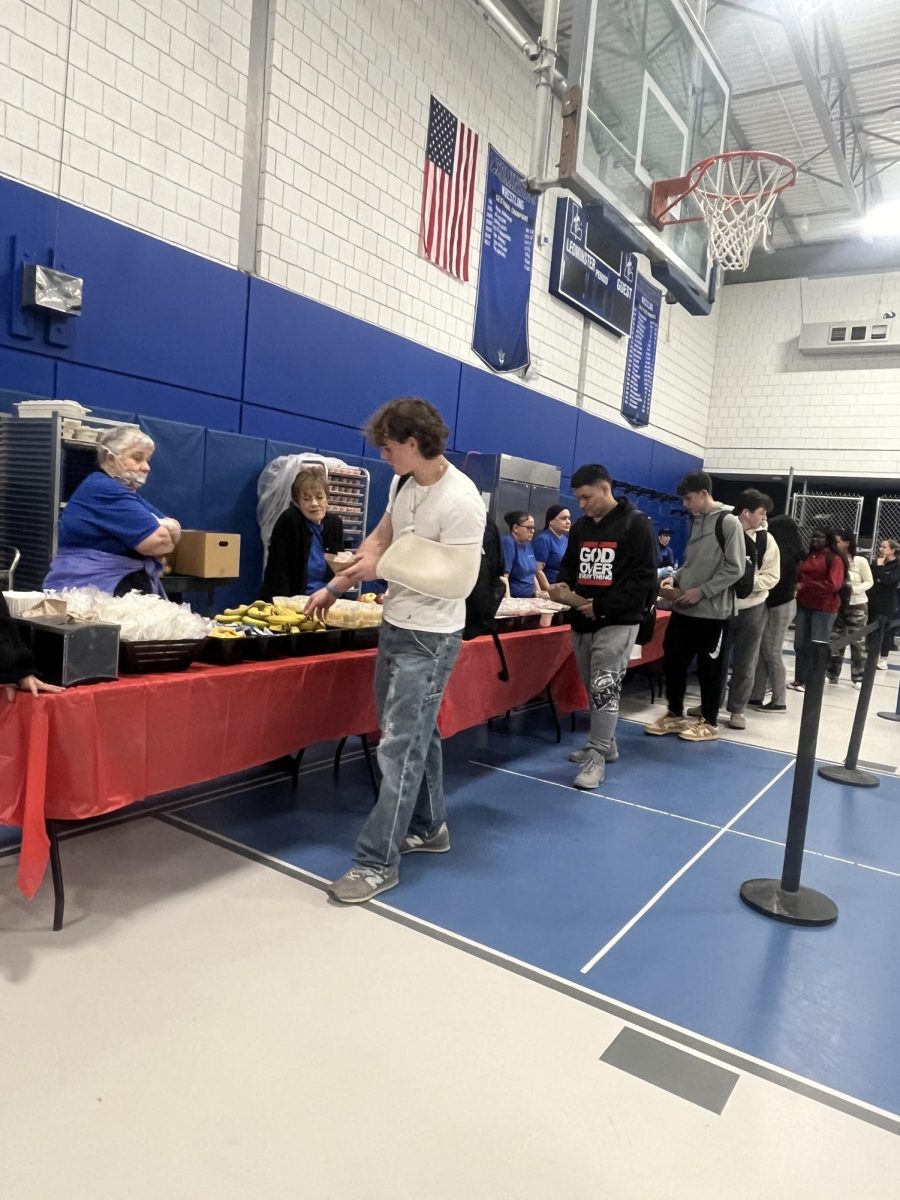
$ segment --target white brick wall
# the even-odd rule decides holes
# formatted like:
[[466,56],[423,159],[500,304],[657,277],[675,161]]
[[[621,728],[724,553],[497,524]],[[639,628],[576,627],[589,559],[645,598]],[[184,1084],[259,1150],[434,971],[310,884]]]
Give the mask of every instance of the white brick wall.
[[[480,367],[471,350],[488,141],[521,170],[528,168],[534,107],[534,81],[525,61],[491,30],[466,0],[275,0],[261,162],[257,269],[263,278]],[[237,259],[251,0],[76,0],[73,30],[68,29],[69,0],[0,0],[0,172],[232,266]],[[626,342],[590,325],[547,293],[551,245],[536,245],[530,315],[531,346],[537,370],[531,386],[619,424]],[[468,286],[452,279],[418,255],[418,221],[429,96],[433,93],[481,135]],[[694,454],[703,452],[717,320],[664,309],[651,425],[646,432]],[[540,229],[551,236],[556,192],[541,201]],[[588,343],[583,380],[579,375],[583,337]]]
[[880,317],[885,310],[900,310],[900,271],[882,275],[779,281],[726,287],[720,294],[719,331],[705,463],[710,470],[742,470],[786,473],[792,465],[797,472],[860,477],[897,476],[900,462],[900,354],[801,357],[797,348],[801,323]]
[[2,0],[0,7],[0,172],[12,177],[223,262],[236,264],[251,0],[76,0],[73,27],[68,29],[69,0]]
[[[488,141],[522,171],[528,168],[534,105],[534,82],[513,51],[491,32],[467,0],[450,0],[438,5],[415,0],[349,0],[327,4],[309,0],[276,0],[270,91],[263,160],[259,272],[265,278],[478,366],[471,347]],[[472,240],[470,285],[461,284],[425,261],[418,253],[419,205],[429,101],[432,92],[481,137]],[[576,403],[582,390],[585,409],[624,426],[620,405],[627,342],[591,325],[583,389],[578,389],[583,319],[547,293],[552,244],[535,247],[529,337],[537,371],[531,385],[567,403]],[[716,318],[693,318],[667,307],[660,344],[650,433],[686,451],[703,452],[715,343]],[[557,192],[549,192],[541,203],[540,229],[551,238]]]

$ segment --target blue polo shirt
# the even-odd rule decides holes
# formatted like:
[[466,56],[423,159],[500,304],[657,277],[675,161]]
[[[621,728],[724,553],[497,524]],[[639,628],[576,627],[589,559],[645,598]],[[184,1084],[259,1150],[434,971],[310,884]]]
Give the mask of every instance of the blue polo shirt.
[[502,542],[504,565],[504,572],[509,576],[510,592],[511,597],[533,597],[535,593],[535,575],[537,567],[535,556],[531,544],[520,544],[511,534],[503,537]]
[[324,554],[323,527],[321,523],[315,523],[304,517],[310,534],[310,544],[307,562],[307,577],[306,594],[310,595],[324,586],[330,576],[330,572]]
[[544,564],[544,573],[549,583],[553,583],[557,581],[562,559],[568,543],[568,536],[564,534],[558,535],[547,527],[535,538],[532,544],[536,562]]
[[67,503],[60,519],[58,541],[58,550],[91,549],[114,554],[135,556],[135,547],[159,528],[157,518],[165,515],[139,495],[101,470],[97,470],[83,480]]

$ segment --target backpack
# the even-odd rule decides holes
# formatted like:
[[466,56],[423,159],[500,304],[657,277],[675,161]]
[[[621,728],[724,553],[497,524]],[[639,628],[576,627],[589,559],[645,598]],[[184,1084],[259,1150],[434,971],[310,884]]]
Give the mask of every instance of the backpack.
[[[764,560],[767,544],[768,533],[760,529],[755,540],[744,530],[745,550],[745,563],[744,572],[740,579],[733,585],[733,591],[736,599],[745,599],[752,593],[754,585],[756,572]],[[716,522],[715,531],[717,540],[723,552],[725,551],[725,540],[723,530],[724,519],[727,513],[721,511]]]
[[[466,617],[462,640],[470,640],[479,636],[488,635],[492,637],[501,665],[498,678],[505,682],[510,678],[504,652],[498,634],[496,614],[505,593],[505,589],[502,577],[504,570],[501,539],[499,529],[490,514],[486,514],[481,561],[477,578],[466,600]],[[395,496],[411,476],[406,474],[399,478]]]
[[[654,581],[652,593],[648,595],[640,619],[636,641],[636,645],[646,645],[651,641],[654,635],[656,622],[656,599],[658,591],[657,581]],[[625,531],[629,532],[639,511],[633,508],[626,516]],[[652,523],[646,514],[640,514],[650,523],[652,528]]]

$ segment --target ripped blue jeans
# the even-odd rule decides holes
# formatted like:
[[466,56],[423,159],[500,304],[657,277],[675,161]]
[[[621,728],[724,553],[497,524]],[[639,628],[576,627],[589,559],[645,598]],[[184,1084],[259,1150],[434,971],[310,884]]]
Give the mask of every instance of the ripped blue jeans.
[[573,649],[581,678],[588,692],[590,705],[590,746],[604,755],[608,752],[617,727],[622,683],[638,631],[638,625],[603,626],[590,633],[573,632]]
[[381,628],[375,678],[376,699],[381,736],[376,755],[383,775],[378,800],[358,837],[354,857],[355,865],[383,869],[395,867],[399,863],[401,842],[409,832],[425,835],[435,832],[446,818],[443,788],[441,743],[436,721],[443,693],[460,649],[462,631],[446,634],[404,629],[384,622]]

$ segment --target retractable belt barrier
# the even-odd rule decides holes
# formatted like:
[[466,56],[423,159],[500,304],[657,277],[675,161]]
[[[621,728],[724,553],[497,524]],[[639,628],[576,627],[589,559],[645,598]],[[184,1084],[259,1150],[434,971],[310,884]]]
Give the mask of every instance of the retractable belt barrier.
[[843,650],[848,643],[861,640],[860,633],[867,638],[867,658],[846,757],[843,765],[829,765],[818,768],[818,775],[827,780],[858,787],[877,788],[881,782],[877,776],[858,767],[858,757],[873,687],[881,643],[887,621],[887,617],[881,616],[858,633],[833,644],[833,650]]
[[837,920],[838,908],[830,898],[819,892],[800,885],[801,871],[815,762],[816,746],[827,664],[832,649],[828,643],[814,641],[811,651],[809,672],[805,687],[787,835],[781,879],[751,879],[741,884],[740,897],[747,905],[762,914],[784,922],[802,926],[824,926]]

